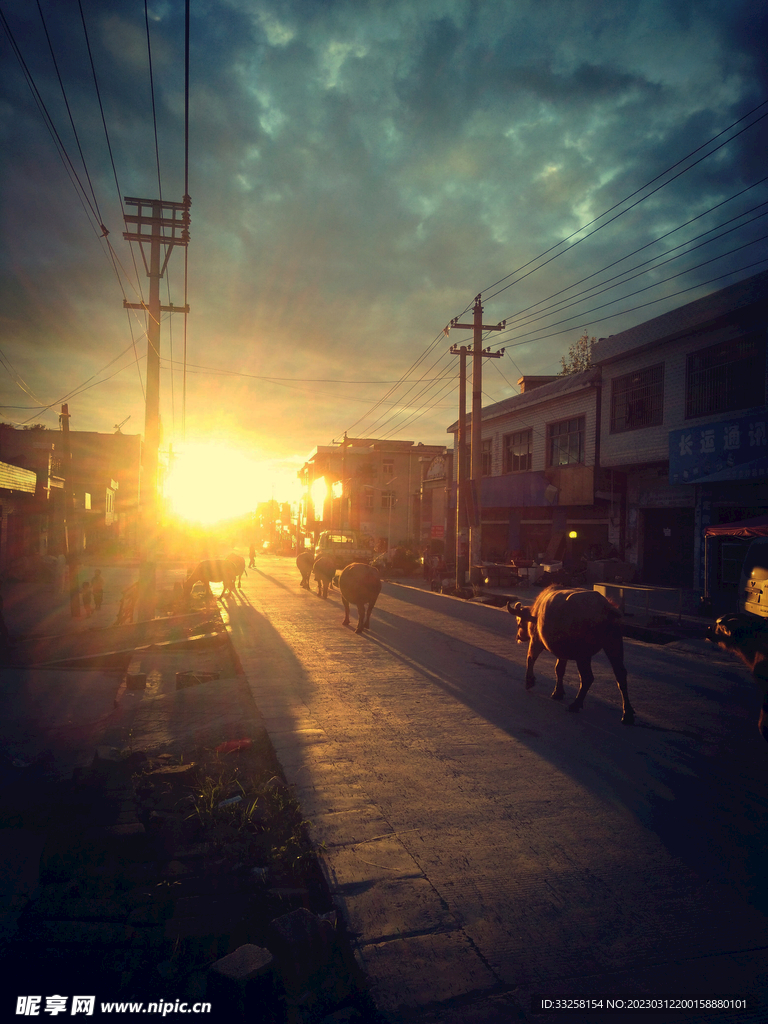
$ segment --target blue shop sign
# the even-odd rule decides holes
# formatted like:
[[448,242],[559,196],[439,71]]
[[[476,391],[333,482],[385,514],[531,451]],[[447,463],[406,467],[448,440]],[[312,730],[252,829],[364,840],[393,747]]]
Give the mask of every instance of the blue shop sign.
[[765,482],[768,478],[768,414],[763,413],[698,425],[672,431],[669,435],[669,478],[671,484],[748,480]]

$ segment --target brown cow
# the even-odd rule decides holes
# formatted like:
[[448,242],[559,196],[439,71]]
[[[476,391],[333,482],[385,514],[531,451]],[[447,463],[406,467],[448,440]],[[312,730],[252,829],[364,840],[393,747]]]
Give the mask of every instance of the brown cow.
[[751,615],[734,613],[719,617],[714,625],[707,628],[706,638],[717,646],[736,655],[750,670],[755,682],[761,690],[763,701],[758,722],[758,728],[764,740],[768,743],[768,624]]
[[244,557],[236,553],[230,553],[225,559],[232,564],[234,568],[238,586],[242,589],[242,575],[247,573]]
[[319,556],[314,562],[312,569],[317,586],[318,595],[327,600],[328,590],[334,580],[337,571],[333,558],[328,556]]
[[211,559],[199,562],[187,577],[183,590],[186,598],[191,594],[193,585],[197,582],[203,582],[206,587],[207,595],[211,597],[210,582],[223,582],[222,591],[218,599],[222,600],[228,592],[233,593],[235,588],[236,568],[228,559]]
[[314,562],[314,555],[312,551],[308,550],[304,550],[296,557],[296,564],[301,574],[301,581],[300,586],[305,589],[310,590],[310,578]]
[[355,632],[360,635],[363,630],[369,628],[371,615],[381,589],[381,578],[377,569],[365,563],[351,563],[342,570],[339,580],[339,586],[345,610],[345,618],[342,625],[349,625],[349,616],[350,604],[356,604],[358,611],[358,624]]
[[529,641],[525,682],[527,690],[535,684],[534,662],[545,648],[555,655],[556,686],[551,696],[556,701],[564,698],[563,679],[568,660],[576,660],[580,678],[580,686],[576,699],[567,707],[570,712],[579,712],[594,678],[590,659],[603,649],[613,669],[623,702],[622,724],[634,724],[634,711],[628,698],[627,675],[623,659],[623,640],[621,628],[621,615],[617,608],[603,596],[595,591],[578,589],[561,589],[551,586],[543,590],[529,608],[507,602],[508,611],[519,620],[517,643]]

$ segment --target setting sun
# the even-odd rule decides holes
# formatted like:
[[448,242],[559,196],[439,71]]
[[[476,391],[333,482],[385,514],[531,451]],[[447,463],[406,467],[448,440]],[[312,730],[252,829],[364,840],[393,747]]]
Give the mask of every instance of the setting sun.
[[273,498],[278,501],[295,501],[298,482],[290,471],[268,462],[259,462],[239,450],[220,443],[186,445],[181,452],[175,452],[165,483],[164,490],[170,512],[192,522],[208,524],[241,516],[255,509],[259,503]]

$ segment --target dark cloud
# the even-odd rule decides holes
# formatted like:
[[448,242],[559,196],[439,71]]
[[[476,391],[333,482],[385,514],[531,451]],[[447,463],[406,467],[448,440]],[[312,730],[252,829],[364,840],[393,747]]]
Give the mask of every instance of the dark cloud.
[[[529,277],[515,271],[652,179],[766,98],[765,5],[743,2],[640,0],[634,4],[518,2],[504,5],[470,0],[351,2],[222,0],[192,4],[189,189],[191,196],[189,362],[254,375],[388,381],[403,374],[448,321],[494,282],[520,280],[486,305],[491,320],[514,314],[615,261],[763,176],[765,131],[758,125],[614,223]],[[158,188],[143,6],[119,0],[82,2],[120,187],[115,186],[81,23],[63,5],[42,4],[99,208],[99,218],[85,212],[6,41],[0,112],[3,193],[0,298],[5,354],[46,402],[54,402],[99,371],[120,374],[69,401],[81,427],[106,429],[129,412],[136,429],[143,423],[142,398],[131,333],[142,361],[141,325],[121,308],[147,280],[125,244],[119,195],[153,197]],[[344,432],[388,387],[269,383],[196,371],[187,378],[187,429],[243,431],[275,452],[299,454]],[[184,187],[183,3],[167,0],[149,6],[163,197],[181,200]],[[6,0],[4,14],[86,192],[90,194],[35,4]],[[529,374],[554,370],[598,298],[576,309],[571,333],[516,349],[515,361]],[[442,441],[455,396],[434,393],[435,409],[405,429],[415,440]],[[764,242],[659,289],[667,294],[766,255]],[[764,187],[654,248],[657,253],[764,198]],[[179,377],[163,369],[163,398],[167,440],[179,423]],[[164,362],[181,356],[181,320],[163,323]],[[181,302],[183,254],[176,250],[168,263],[172,301]],[[661,304],[594,329],[610,333],[665,310]],[[689,267],[732,244],[724,241],[669,268]],[[98,218],[109,228],[117,274],[99,237]],[[19,404],[9,377],[0,392],[0,401]],[[453,370],[445,342],[435,375]],[[737,236],[742,243],[763,232],[758,222]],[[496,374],[494,398],[509,392]]]

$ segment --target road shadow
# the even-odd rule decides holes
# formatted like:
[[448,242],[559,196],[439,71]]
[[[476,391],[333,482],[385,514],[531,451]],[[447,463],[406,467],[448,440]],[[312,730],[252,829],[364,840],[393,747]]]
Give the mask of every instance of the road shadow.
[[[764,915],[768,915],[768,888],[764,884],[764,854],[768,837],[768,799],[765,795],[768,749],[756,731],[759,700],[756,688],[736,664],[708,663],[646,644],[624,642],[630,697],[637,713],[637,725],[622,726],[620,694],[604,654],[593,659],[595,680],[580,714],[569,714],[565,706],[575,696],[578,680],[573,663],[566,673],[566,699],[562,704],[549,700],[554,684],[554,659],[546,653],[537,661],[537,685],[529,692],[524,685],[525,646],[517,645],[510,615],[442,598],[438,609],[429,594],[394,587],[386,593],[402,603],[402,612],[376,607],[368,639],[419,672],[426,679],[568,775],[605,803],[630,814],[661,839],[669,853],[695,872],[703,881],[732,888]],[[477,625],[487,632],[489,649],[477,646],[452,634],[451,621]],[[447,628],[413,627],[411,607],[438,610]],[[430,664],[430,652],[443,647],[448,651],[438,665]],[[477,674],[466,674],[467,662],[477,667]]]

